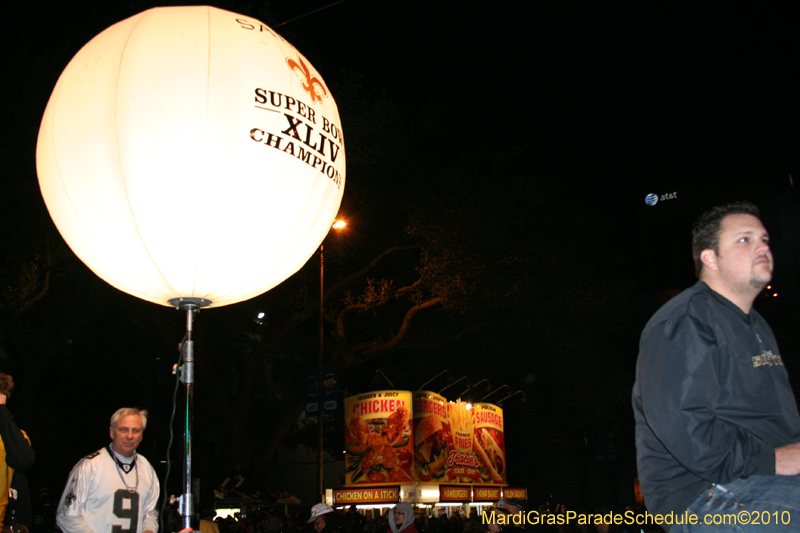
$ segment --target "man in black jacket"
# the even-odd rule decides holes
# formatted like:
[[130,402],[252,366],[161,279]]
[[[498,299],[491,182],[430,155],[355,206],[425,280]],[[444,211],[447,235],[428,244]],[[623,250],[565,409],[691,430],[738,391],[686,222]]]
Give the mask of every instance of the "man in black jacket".
[[768,235],[760,221],[757,208],[748,202],[716,207],[703,215],[693,227],[693,252],[699,282],[670,301],[653,316],[642,333],[633,395],[639,479],[649,512],[666,519],[662,527],[672,531],[718,531],[731,525],[746,530],[769,515],[773,527],[800,526],[800,415],[776,341],[769,326],[751,305],[772,278],[773,261]]

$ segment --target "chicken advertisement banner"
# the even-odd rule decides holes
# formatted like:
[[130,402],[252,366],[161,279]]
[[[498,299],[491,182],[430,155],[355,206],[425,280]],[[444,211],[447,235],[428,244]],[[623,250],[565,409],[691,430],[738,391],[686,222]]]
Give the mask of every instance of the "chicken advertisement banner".
[[345,486],[362,485],[378,485],[390,483],[404,484],[413,482],[412,470],[413,460],[413,441],[411,421],[411,391],[376,391],[351,397],[345,400],[346,425],[345,450],[346,471]]
[[345,399],[347,428],[345,440],[346,486],[358,485],[417,482],[421,484],[472,484],[505,485],[507,478],[505,454],[503,410],[493,404],[483,403],[472,405],[461,401],[450,402],[444,397],[432,391],[377,391]]

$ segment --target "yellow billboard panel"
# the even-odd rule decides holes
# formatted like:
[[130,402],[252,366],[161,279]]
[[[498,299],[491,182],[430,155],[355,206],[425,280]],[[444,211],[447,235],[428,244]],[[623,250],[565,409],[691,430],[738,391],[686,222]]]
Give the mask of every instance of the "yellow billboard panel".
[[412,483],[413,441],[411,419],[412,406],[411,391],[375,391],[345,399],[345,418],[346,422],[345,451],[346,471],[345,486],[364,485],[375,485],[391,483]]
[[414,478],[418,483],[435,484],[446,482],[447,462],[454,447],[449,418],[449,402],[441,395],[428,391],[413,391],[414,454]]
[[479,458],[481,465],[479,474],[482,482],[497,484],[507,484],[507,469],[505,451],[503,409],[495,405],[486,403],[478,403],[471,406],[474,413],[474,427],[473,448]]
[[374,485],[391,483],[458,484],[507,485],[507,470],[505,451],[503,410],[496,405],[485,403],[471,404],[451,401],[432,391],[376,391],[345,399],[347,429],[345,441],[346,469],[345,486]]

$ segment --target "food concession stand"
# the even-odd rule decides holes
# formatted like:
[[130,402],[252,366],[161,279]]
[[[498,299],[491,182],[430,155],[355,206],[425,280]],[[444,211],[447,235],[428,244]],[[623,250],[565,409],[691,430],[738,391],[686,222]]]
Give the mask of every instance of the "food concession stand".
[[449,515],[455,508],[467,515],[469,506],[482,508],[504,498],[527,500],[527,489],[508,487],[502,407],[486,403],[451,402],[439,394],[429,391],[410,391],[382,390],[350,397],[345,400],[345,483],[343,487],[326,491],[327,503],[338,508],[353,505],[370,515],[372,509],[382,510],[402,501],[433,513],[434,506],[441,508]]

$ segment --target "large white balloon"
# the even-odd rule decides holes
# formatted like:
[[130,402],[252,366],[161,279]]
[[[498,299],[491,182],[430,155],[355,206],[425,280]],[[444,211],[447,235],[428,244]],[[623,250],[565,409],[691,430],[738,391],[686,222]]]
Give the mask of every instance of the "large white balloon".
[[52,94],[42,119],[37,148],[37,167],[41,191],[54,222],[71,248],[95,273],[115,287],[143,299],[161,304],[178,297],[204,298],[221,307],[264,293],[297,271],[316,250],[337,214],[345,182],[345,148],[337,107],[324,81],[306,58],[271,29],[254,19],[208,6],[153,8],[108,28],[83,47],[64,70]]

